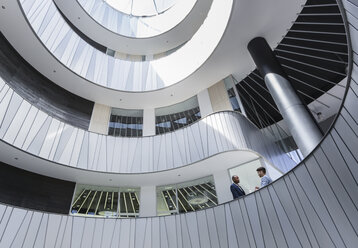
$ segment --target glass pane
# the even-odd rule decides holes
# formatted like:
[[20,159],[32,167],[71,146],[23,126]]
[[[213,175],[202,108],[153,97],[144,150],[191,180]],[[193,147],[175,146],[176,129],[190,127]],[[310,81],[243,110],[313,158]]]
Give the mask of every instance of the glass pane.
[[139,194],[140,190],[139,188],[121,188],[120,191],[120,206],[119,213],[120,217],[137,217],[139,216],[140,204]]
[[216,206],[218,203],[216,192],[212,176],[200,179],[175,185],[161,186],[157,188],[157,215],[168,215],[172,214],[189,212],[207,208],[209,207]]
[[186,126],[200,119],[201,118],[199,106],[198,101],[196,96],[195,96],[185,101],[174,105],[156,109],[156,134],[159,134],[167,132],[173,131]]
[[118,199],[118,189],[110,187],[106,187],[83,185],[77,185],[74,199],[71,210],[71,214],[78,215],[87,215],[107,217],[117,217]]
[[165,186],[163,187],[158,187],[157,190],[157,215],[160,216],[165,215],[169,215],[177,213],[177,193],[175,188],[171,186]]
[[137,137],[142,136],[143,120],[143,110],[128,110],[124,109],[112,108],[112,112],[111,114],[109,126],[108,135],[116,136],[131,137]]

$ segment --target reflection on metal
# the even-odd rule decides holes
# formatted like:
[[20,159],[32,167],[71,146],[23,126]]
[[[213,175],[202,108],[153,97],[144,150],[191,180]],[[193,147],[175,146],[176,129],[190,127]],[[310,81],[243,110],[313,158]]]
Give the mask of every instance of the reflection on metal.
[[159,189],[157,202],[159,203],[164,202],[164,205],[158,208],[166,208],[164,209],[158,209],[158,215],[164,215],[180,213],[184,213],[198,210],[203,209],[214,206],[218,204],[215,188],[212,182],[204,182],[201,178],[201,182],[194,182],[190,184],[183,186],[178,185],[176,189],[172,189],[168,190],[166,186],[165,188]]
[[297,95],[294,91],[291,85],[288,80],[281,76],[277,74],[272,73],[265,76],[265,81],[282,115],[288,126],[289,130],[302,154],[306,156],[313,150],[320,141],[323,136],[318,126],[311,115],[306,108]]

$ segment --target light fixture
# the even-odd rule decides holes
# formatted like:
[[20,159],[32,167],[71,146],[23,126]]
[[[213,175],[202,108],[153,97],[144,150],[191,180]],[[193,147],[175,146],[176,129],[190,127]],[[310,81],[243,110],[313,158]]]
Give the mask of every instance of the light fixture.
[[6,9],[7,8],[3,5],[2,4],[2,9]]

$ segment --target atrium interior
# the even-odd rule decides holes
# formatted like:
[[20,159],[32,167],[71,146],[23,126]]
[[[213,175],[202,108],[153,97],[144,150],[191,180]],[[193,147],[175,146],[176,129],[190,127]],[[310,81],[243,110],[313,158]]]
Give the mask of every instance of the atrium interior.
[[53,247],[188,248],[319,247],[358,248],[358,0],[0,0],[0,247]]

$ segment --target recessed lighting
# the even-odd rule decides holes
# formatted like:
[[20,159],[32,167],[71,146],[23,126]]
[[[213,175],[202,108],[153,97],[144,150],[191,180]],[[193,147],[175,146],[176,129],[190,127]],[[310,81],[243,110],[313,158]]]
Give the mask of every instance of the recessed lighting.
[[80,19],[80,17],[77,18]]
[[7,8],[3,5],[2,4],[2,9],[6,9]]
[[119,99],[119,101],[122,101],[122,99]]
[[182,175],[178,174],[178,178],[179,177]]
[[53,70],[53,73],[56,73],[56,70]]

